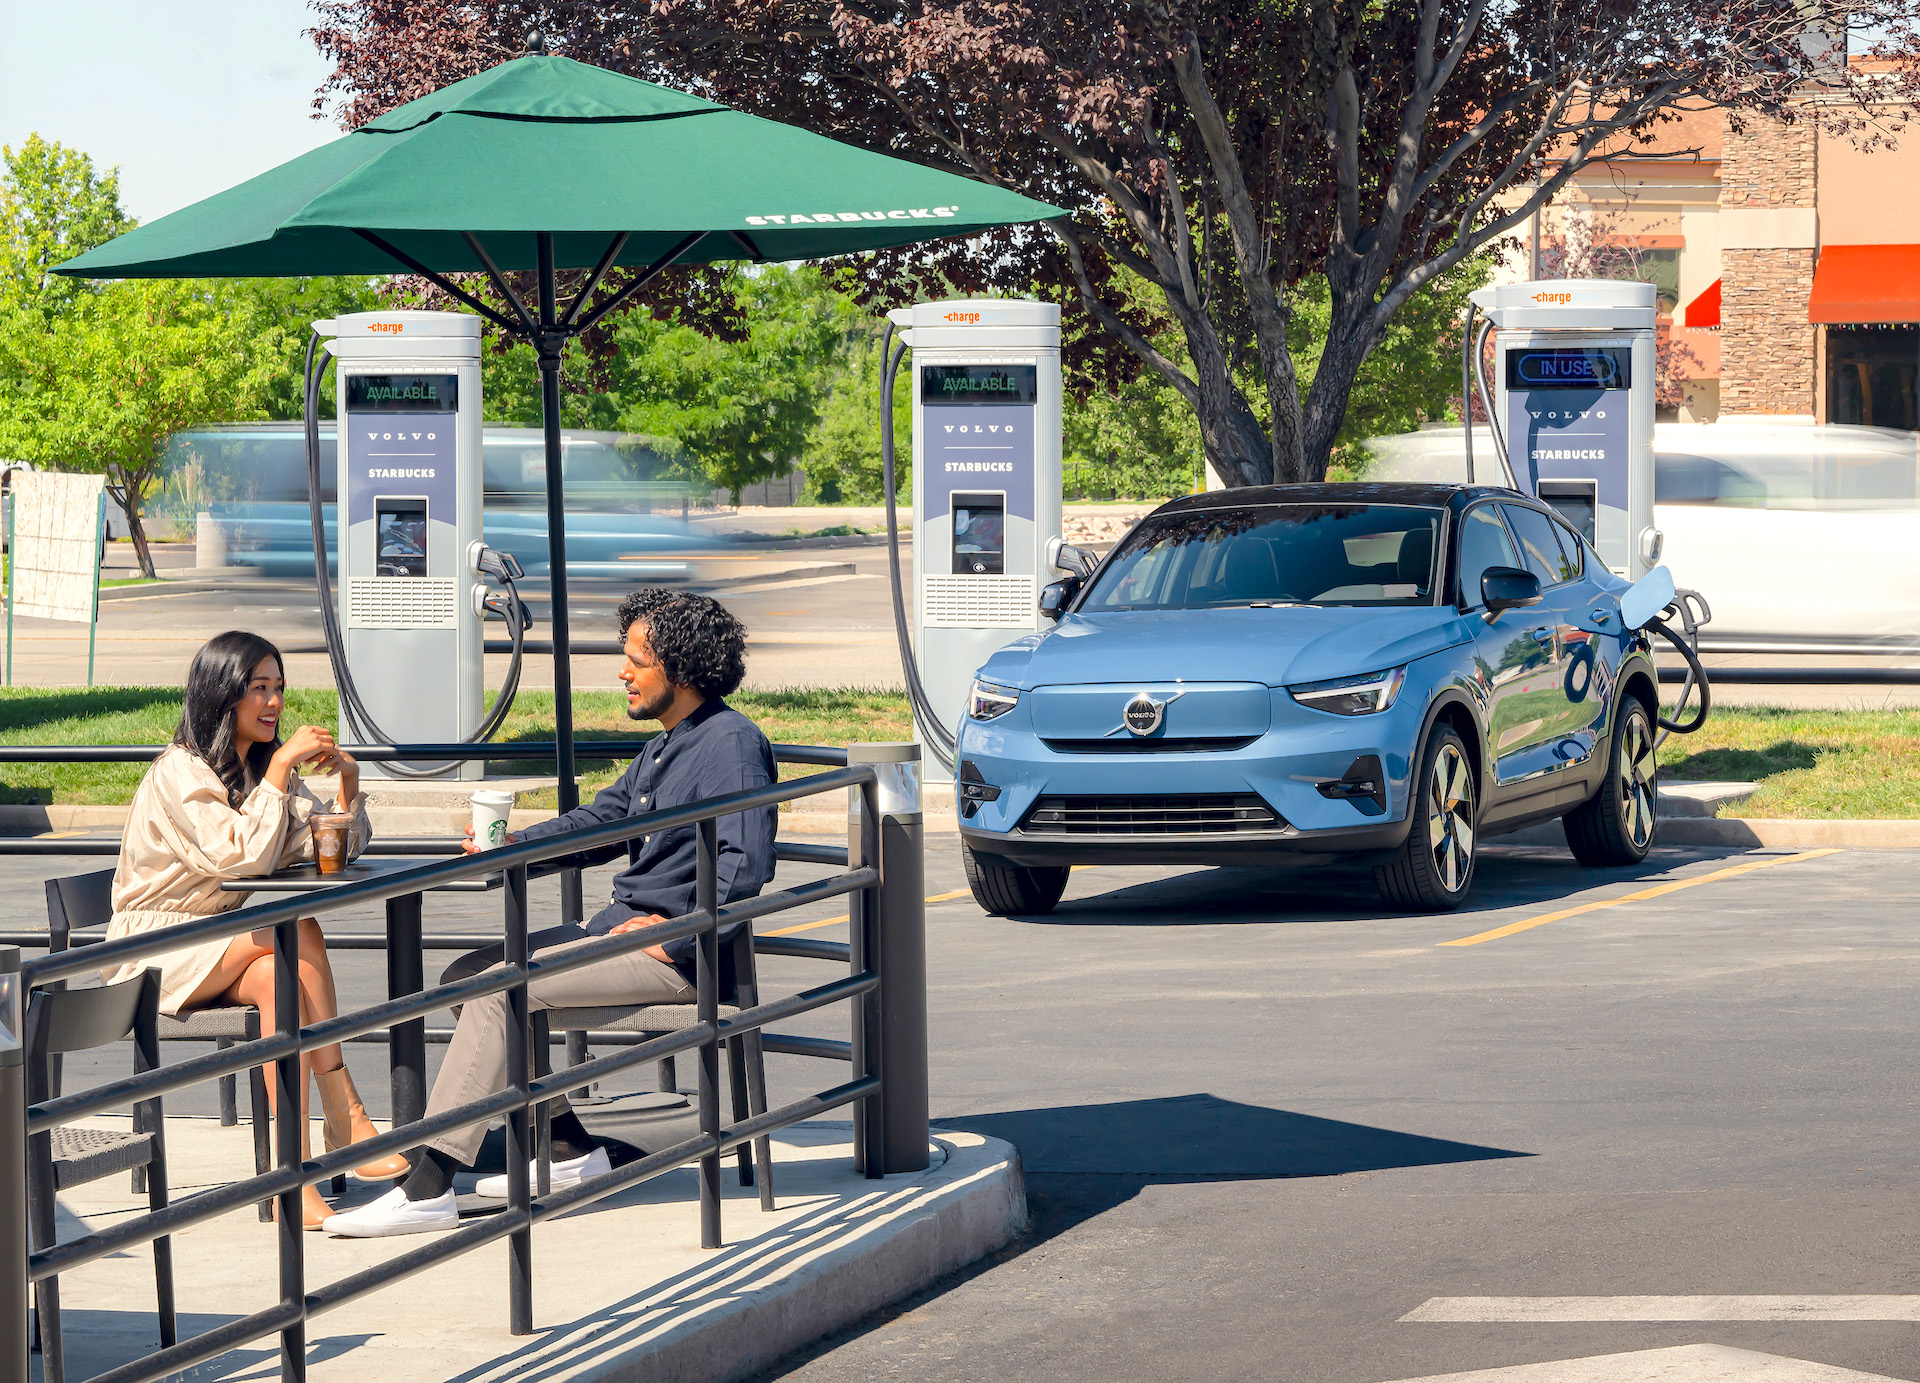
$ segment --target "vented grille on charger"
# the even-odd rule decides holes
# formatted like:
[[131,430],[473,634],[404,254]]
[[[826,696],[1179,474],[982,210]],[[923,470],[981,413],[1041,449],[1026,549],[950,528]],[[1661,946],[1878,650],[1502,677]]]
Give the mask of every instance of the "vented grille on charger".
[[354,627],[397,628],[451,628],[457,625],[457,582],[451,579],[408,577],[400,578],[351,580],[347,584],[347,624]]
[[1204,795],[1128,796],[1043,796],[1036,801],[1022,825],[1029,835],[1168,835],[1271,830],[1285,824],[1259,796],[1252,794],[1212,794]]
[[931,575],[924,579],[923,590],[925,623],[929,627],[1001,627],[1031,629],[1035,621],[1038,600],[1032,575],[962,575]]

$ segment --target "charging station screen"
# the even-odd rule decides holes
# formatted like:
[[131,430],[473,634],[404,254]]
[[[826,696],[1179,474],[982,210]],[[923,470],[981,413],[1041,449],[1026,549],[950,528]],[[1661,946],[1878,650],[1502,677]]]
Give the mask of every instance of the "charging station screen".
[[1037,367],[1032,365],[929,365],[921,367],[921,395],[923,406],[950,405],[1033,405],[1037,400]]
[[458,406],[458,375],[349,375],[346,379],[346,406],[350,413],[454,413]]
[[1613,347],[1511,349],[1506,356],[1506,387],[1510,390],[1537,390],[1626,389],[1631,385],[1630,349]]
[[426,573],[428,503],[423,499],[398,499],[383,497],[376,499],[376,571],[382,577],[424,577]]
[[952,497],[952,572],[956,574],[1000,574],[1004,573],[1006,500],[1004,494],[956,493]]

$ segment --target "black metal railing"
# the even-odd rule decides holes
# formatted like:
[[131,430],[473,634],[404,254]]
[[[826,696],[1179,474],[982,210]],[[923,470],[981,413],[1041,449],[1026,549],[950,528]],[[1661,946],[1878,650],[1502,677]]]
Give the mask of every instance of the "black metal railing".
[[[703,1247],[721,1246],[720,1164],[723,1154],[779,1129],[854,1103],[854,1162],[871,1179],[886,1174],[889,1150],[925,1143],[925,1070],[924,1015],[886,1015],[882,938],[891,918],[911,928],[920,916],[904,900],[920,896],[919,832],[882,817],[879,779],[871,764],[857,763],[797,780],[411,868],[35,959],[21,967],[26,992],[196,943],[271,928],[274,935],[276,1029],[272,1035],[41,1102],[26,1111],[29,1137],[80,1118],[271,1063],[277,1110],[297,1110],[301,1053],[377,1033],[497,992],[509,997],[509,1089],[403,1124],[369,1140],[302,1161],[298,1119],[275,1120],[276,1167],[27,1255],[25,1243],[0,1243],[0,1279],[25,1256],[26,1276],[37,1281],[270,1198],[277,1200],[278,1303],[98,1375],[91,1383],[149,1383],[270,1333],[280,1334],[282,1380],[304,1380],[307,1319],[503,1237],[509,1241],[510,1330],[532,1332],[531,1226],[682,1166],[697,1164]],[[302,1244],[301,1191],[373,1158],[412,1147],[459,1127],[502,1115],[507,1120],[507,1209],[337,1281],[309,1288]],[[301,1027],[296,989],[299,919],[495,875],[504,883],[504,966]],[[695,1022],[546,1076],[532,1074],[529,982],[686,936],[696,938]],[[541,958],[528,956],[528,879],[534,866],[650,833],[692,826],[697,838],[696,908],[688,914]],[[529,1176],[535,1111],[574,1090],[677,1053],[697,1054],[697,1135],[567,1189],[536,1197]],[[841,866],[835,875],[722,907],[717,900],[718,818],[850,789],[858,795],[847,851],[807,846],[799,857]],[[849,897],[849,943],[767,938],[755,941],[757,953],[845,961],[846,976],[719,1017],[719,949],[721,928],[840,896]],[[730,1124],[721,1123],[718,1064],[721,1043],[840,1002],[851,1002],[850,1041],[766,1035],[763,1049],[851,1062],[848,1080]],[[898,1059],[899,1120],[890,1124],[883,1031],[912,1031],[917,1021],[921,1039]],[[914,977],[893,986],[906,1001],[924,1005],[924,986]],[[896,954],[920,961],[918,937],[902,937]],[[904,888],[883,888],[890,852]],[[25,1150],[0,1146],[0,1164]],[[813,763],[848,753],[823,748]]]

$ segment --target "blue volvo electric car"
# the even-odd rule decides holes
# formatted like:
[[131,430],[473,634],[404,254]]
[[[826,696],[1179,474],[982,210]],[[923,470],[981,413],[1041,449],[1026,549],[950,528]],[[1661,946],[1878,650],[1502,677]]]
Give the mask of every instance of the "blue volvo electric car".
[[1259,863],[1337,854],[1366,859],[1388,900],[1411,909],[1453,909],[1469,892],[1479,840],[1559,816],[1574,854],[1585,864],[1631,864],[1645,857],[1655,833],[1657,682],[1645,634],[1622,626],[1619,599],[1629,588],[1555,512],[1510,490],[1458,485],[1323,484],[1240,489],[1174,500],[1148,516],[1095,568],[1046,588],[1041,606],[1058,617],[1049,630],[1016,640],[979,668],[959,737],[956,773],[964,863],[975,897],[990,913],[1043,912],[1058,902],[1072,863]]

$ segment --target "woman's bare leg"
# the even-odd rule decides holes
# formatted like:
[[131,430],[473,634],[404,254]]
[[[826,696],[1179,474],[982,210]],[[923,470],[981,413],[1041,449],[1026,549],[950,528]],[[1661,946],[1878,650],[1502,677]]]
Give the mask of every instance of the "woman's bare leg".
[[[316,918],[302,918],[299,923],[299,951],[298,982],[306,1024],[339,1016],[337,993],[323,934]],[[313,1049],[308,1055],[312,1069],[318,1072],[330,1072],[342,1067],[343,1057],[339,1044]]]
[[[277,1029],[277,1015],[275,1004],[275,965],[270,953],[257,958],[223,996],[235,1003],[254,1006],[260,1010],[262,1034]],[[300,1059],[298,1083],[299,1096],[297,1116],[301,1135],[300,1141],[303,1157],[309,1153],[309,1116],[310,1058],[304,1053]],[[315,1187],[309,1185],[303,1189],[304,1219],[312,1224],[332,1212]],[[269,1079],[267,1083],[270,1110],[276,1119],[282,1117],[277,1105],[277,1081]],[[303,1025],[311,1020],[303,1001],[301,1019]]]

